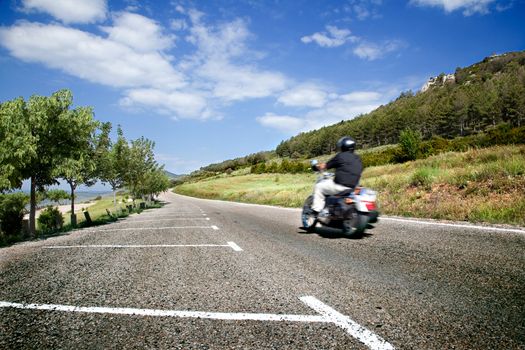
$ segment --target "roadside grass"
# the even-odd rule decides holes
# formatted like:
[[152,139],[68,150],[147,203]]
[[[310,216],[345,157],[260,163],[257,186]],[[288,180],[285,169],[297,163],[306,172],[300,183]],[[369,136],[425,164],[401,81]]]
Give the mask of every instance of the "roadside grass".
[[[437,155],[424,159],[398,164],[392,164],[366,168],[362,177],[362,185],[378,191],[378,198],[382,213],[390,215],[504,224],[525,225],[525,145],[517,146],[498,146],[482,149],[474,149],[464,152],[450,152]],[[304,200],[311,192],[315,181],[315,174],[268,174],[254,175],[250,174],[233,176],[224,174],[217,178],[193,183],[186,183],[174,188],[177,193],[199,197],[292,207],[301,207]]]
[[176,192],[182,194],[203,198],[245,202],[251,203],[276,205],[290,207],[297,207],[301,206],[305,198],[312,189],[313,183],[315,179],[315,175],[311,174],[250,174],[242,176],[226,176],[218,178],[205,180],[193,183],[186,183],[176,187]]
[[[145,210],[159,208],[165,205],[161,202],[145,203],[145,208],[139,208],[142,201],[136,200],[135,207],[131,211],[126,208],[126,205],[131,205],[134,203],[127,203],[123,200],[128,197],[121,196],[117,196],[117,203],[116,208],[113,204],[113,196],[108,196],[96,201],[96,203],[88,207],[83,203],[75,204],[75,212],[77,216],[77,227],[72,227],[70,217],[70,211],[63,214],[64,222],[62,228],[48,231],[43,231],[37,228],[36,239],[44,239],[64,234],[73,230],[78,229],[103,225],[117,221],[128,216],[133,213],[140,213]],[[0,247],[7,246],[20,242],[30,240],[30,238],[22,234],[10,236],[5,236],[0,233]],[[91,219],[91,223],[88,223],[83,213],[83,208],[87,211]],[[118,204],[119,201],[123,203]],[[110,215],[107,214],[109,210]]]
[[[64,225],[60,232],[65,232],[77,228],[81,228],[91,226],[96,226],[117,221],[120,218],[126,217],[133,213],[140,213],[144,210],[149,209],[159,208],[164,205],[161,203],[151,203],[140,200],[136,200],[135,203],[124,201],[128,196],[116,196],[116,205],[113,204],[113,196],[106,196],[108,197],[103,197],[94,204],[90,206],[82,206],[82,203],[76,206],[75,212],[77,216],[77,227],[71,226],[70,216],[71,217],[70,211],[64,214]],[[91,219],[91,223],[88,223],[84,214],[84,210],[88,212]],[[144,202],[144,209],[140,208],[140,204]],[[127,207],[128,205],[132,205],[133,207],[130,211]]]

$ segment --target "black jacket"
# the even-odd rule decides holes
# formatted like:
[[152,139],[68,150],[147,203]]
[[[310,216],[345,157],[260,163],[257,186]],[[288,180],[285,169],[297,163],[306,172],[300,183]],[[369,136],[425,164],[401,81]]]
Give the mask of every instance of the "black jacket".
[[328,169],[335,168],[335,177],[334,182],[342,185],[348,187],[354,188],[359,182],[363,168],[361,159],[357,154],[350,152],[340,152],[330,160],[326,164]]

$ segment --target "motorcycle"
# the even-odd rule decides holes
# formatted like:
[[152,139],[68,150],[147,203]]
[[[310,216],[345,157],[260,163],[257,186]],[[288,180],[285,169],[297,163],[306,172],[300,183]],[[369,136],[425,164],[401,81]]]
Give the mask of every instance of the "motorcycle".
[[[313,203],[313,195],[309,196],[304,203],[302,213],[302,220],[303,228],[308,232],[313,232],[317,223],[329,227],[342,229],[344,235],[349,238],[361,238],[367,228],[373,228],[372,224],[378,222],[379,213],[376,202],[377,192],[364,187],[357,186],[355,189],[349,189],[335,195],[327,196],[325,202],[325,207],[316,217],[311,207]],[[316,183],[332,177],[335,175],[328,172],[320,172]],[[314,171],[318,172],[317,165],[317,161],[313,160],[311,164]]]

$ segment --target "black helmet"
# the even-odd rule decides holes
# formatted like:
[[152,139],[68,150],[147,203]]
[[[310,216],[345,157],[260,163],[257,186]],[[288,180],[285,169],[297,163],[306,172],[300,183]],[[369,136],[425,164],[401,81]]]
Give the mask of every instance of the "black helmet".
[[355,146],[356,144],[355,140],[350,137],[346,136],[343,136],[345,137],[340,138],[337,143],[337,150],[343,152],[349,151],[353,152],[355,150]]

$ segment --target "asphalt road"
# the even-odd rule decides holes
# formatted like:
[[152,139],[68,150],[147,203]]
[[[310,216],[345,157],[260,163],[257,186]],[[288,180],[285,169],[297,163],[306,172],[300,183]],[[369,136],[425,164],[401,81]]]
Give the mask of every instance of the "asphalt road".
[[367,237],[359,240],[344,239],[337,231],[322,229],[310,235],[300,229],[300,212],[296,210],[201,200],[166,193],[167,205],[160,209],[146,211],[110,225],[77,231],[66,236],[0,249],[0,349],[359,349],[525,349],[525,232],[383,218]]

